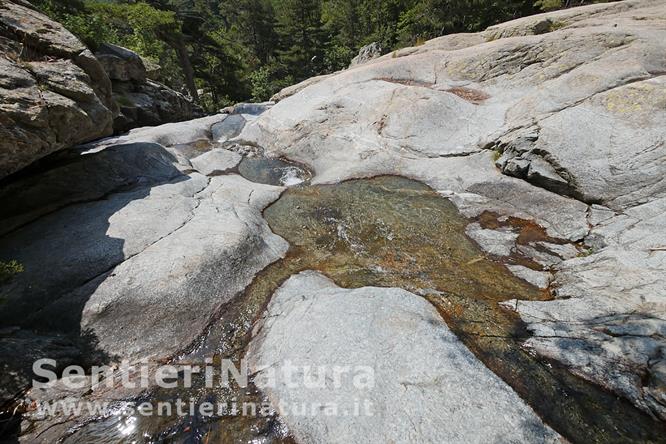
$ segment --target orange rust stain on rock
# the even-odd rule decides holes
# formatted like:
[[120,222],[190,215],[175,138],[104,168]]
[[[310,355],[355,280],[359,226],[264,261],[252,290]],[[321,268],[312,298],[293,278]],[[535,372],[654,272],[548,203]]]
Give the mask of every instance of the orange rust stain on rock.
[[480,90],[462,87],[456,87],[445,90],[450,93],[454,94],[471,103],[478,104],[490,98],[490,95]]

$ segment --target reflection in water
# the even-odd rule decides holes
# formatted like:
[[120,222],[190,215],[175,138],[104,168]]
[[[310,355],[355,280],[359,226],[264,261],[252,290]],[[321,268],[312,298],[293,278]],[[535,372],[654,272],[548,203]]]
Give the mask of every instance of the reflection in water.
[[[554,428],[573,442],[663,442],[666,435],[661,424],[654,421],[628,403],[574,376],[554,363],[547,363],[525,352],[518,344],[526,333],[517,315],[502,309],[497,303],[510,299],[544,300],[550,296],[510,274],[503,265],[488,258],[464,233],[469,221],[460,215],[452,203],[421,183],[403,178],[383,176],[371,179],[355,180],[334,185],[294,187],[288,190],[263,213],[273,231],[289,241],[290,249],[286,257],[260,272],[245,292],[223,308],[218,319],[203,338],[176,362],[203,363],[206,358],[230,358],[238,362],[244,355],[253,324],[261,314],[275,289],[291,275],[306,269],[319,270],[344,287],[379,286],[401,287],[427,298],[438,310],[450,327],[483,362],[506,381]],[[137,417],[131,437],[140,440],[165,440],[197,442],[288,442],[290,438],[277,417],[271,414],[268,418],[228,416],[175,418]],[[148,399],[152,401],[194,398],[199,402],[229,400],[263,402],[262,394],[252,386],[242,390],[238,387],[205,389],[201,380],[196,380],[194,389],[155,390]],[[89,424],[71,437],[79,439],[97,435],[107,420]],[[253,177],[277,177],[277,173],[270,172]],[[246,163],[246,174],[257,166]]]

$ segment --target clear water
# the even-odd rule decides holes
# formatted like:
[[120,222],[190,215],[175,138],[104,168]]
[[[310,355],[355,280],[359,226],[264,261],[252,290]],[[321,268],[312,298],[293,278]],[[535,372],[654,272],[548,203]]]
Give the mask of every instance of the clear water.
[[[205,335],[175,362],[202,363],[208,357],[242,359],[254,324],[265,308],[275,289],[291,275],[306,269],[319,270],[343,287],[379,286],[400,287],[421,295],[433,304],[450,327],[483,362],[516,390],[546,422],[572,442],[586,443],[633,442],[664,442],[666,435],[663,424],[654,421],[628,403],[572,375],[568,371],[525,352],[519,343],[527,334],[517,315],[501,308],[497,303],[510,299],[545,300],[550,295],[509,274],[504,265],[488,257],[464,233],[469,220],[461,216],[452,203],[421,183],[403,178],[386,176],[323,186],[291,187],[263,213],[274,232],[288,240],[291,247],[286,257],[260,272],[246,291],[220,310],[220,315]],[[291,437],[277,416],[262,418],[243,417],[187,418],[127,417],[119,414],[86,425],[67,438],[64,442],[129,442],[133,441],[214,442],[291,442]],[[205,389],[200,381],[193,389],[156,390],[145,397],[152,402],[179,397],[203,401],[232,399],[262,401],[262,394],[254,388]],[[545,235],[541,229],[525,221],[510,220],[521,233],[518,242],[526,242]],[[488,212],[479,221],[486,227],[499,223]],[[282,177],[281,173],[271,171],[251,176],[260,179]],[[246,171],[259,171],[258,163],[250,162]],[[516,257],[508,260],[531,265],[525,258]]]
[[294,163],[283,160],[258,156],[256,157],[244,157],[238,168],[240,174],[248,180],[258,183],[281,186],[293,186],[305,183],[309,181],[311,176],[307,169]]

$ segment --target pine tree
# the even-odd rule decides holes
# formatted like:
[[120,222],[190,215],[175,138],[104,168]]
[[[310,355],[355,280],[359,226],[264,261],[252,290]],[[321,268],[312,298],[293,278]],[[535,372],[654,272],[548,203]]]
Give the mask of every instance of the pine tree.
[[278,26],[281,47],[278,52],[278,57],[281,64],[286,67],[287,72],[293,76],[295,80],[301,80],[320,73],[324,65],[324,54],[327,41],[321,18],[321,0],[282,0],[277,10]]

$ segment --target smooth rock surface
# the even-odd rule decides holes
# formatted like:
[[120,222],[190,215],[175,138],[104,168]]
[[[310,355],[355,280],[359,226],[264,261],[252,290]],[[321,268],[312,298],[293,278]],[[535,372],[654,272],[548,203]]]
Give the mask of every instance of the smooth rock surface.
[[479,226],[479,224],[474,223],[469,225],[466,230],[466,234],[472,239],[485,251],[491,254],[499,256],[507,256],[511,255],[513,249],[514,249],[518,234],[512,232],[507,230],[502,231],[496,230],[484,229]]
[[238,136],[247,122],[243,115],[239,114],[231,114],[224,120],[211,126],[212,138],[217,142],[221,143]]
[[[107,359],[165,357],[186,346],[200,334],[217,308],[245,287],[257,271],[279,258],[287,250],[286,242],[271,233],[261,216],[263,208],[278,197],[283,188],[252,183],[237,175],[207,178],[185,165],[160,144],[141,140],[155,140],[149,128],[136,133],[90,145],[81,153],[73,152],[70,158],[7,186],[1,199],[14,203],[3,216],[8,228],[0,239],[0,260],[16,260],[26,268],[1,289],[7,302],[0,314],[2,325],[36,330],[41,335],[64,334],[76,342],[76,338],[85,336],[91,348],[107,355]],[[210,133],[210,125],[220,117],[163,127],[156,140],[173,142]],[[13,201],[10,195],[17,193],[22,201]],[[172,325],[188,326],[175,332]]]
[[507,267],[513,274],[539,288],[546,289],[549,285],[551,277],[550,273],[546,272],[539,271],[533,270],[524,266],[518,265],[508,265]]
[[[309,80],[280,93],[280,102],[253,122],[247,124],[237,140],[263,148],[267,156],[281,157],[307,164],[316,174],[311,181],[316,184],[383,174],[396,174],[420,179],[452,200],[463,214],[476,219],[489,212],[501,217],[511,217],[536,223],[556,242],[522,242],[514,251],[554,273],[552,286],[557,297],[554,301],[518,303],[518,311],[536,336],[525,344],[541,354],[561,361],[575,372],[631,400],[642,409],[662,418],[666,415],[662,363],[666,344],[661,333],[613,334],[617,322],[659,325],[666,319],[665,282],[666,227],[662,216],[666,192],[666,127],[666,58],[666,4],[659,0],[628,0],[620,2],[586,6],[524,18],[489,28],[485,33],[443,36],[416,48],[405,48],[340,73]],[[509,242],[491,242],[487,248],[507,253],[513,247]],[[579,247],[560,245],[566,241],[580,242]]]
[[[254,183],[210,165],[234,156],[217,151],[211,125],[233,127],[224,146],[235,153],[298,162],[312,171],[314,185],[391,173],[421,180],[452,201],[471,221],[467,232],[489,253],[507,260],[511,254],[532,262],[529,269],[508,262],[516,274],[552,292],[553,299],[541,301],[506,301],[503,306],[516,311],[532,334],[523,345],[626,399],[653,416],[665,419],[666,226],[665,138],[666,6],[662,0],[628,0],[544,14],[492,27],[484,33],[442,36],[418,47],[402,49],[342,72],[311,79],[281,91],[273,104],[240,104],[226,111],[244,125],[231,125],[226,113],[185,122],[138,129],[70,151],[23,177],[4,183],[0,203],[11,202],[10,196],[40,204],[9,203],[0,241],[0,260],[18,259],[26,269],[1,289],[12,307],[1,311],[3,351],[37,351],[64,336],[63,357],[76,360],[101,354],[110,362],[122,357],[164,359],[185,348],[204,331],[213,313],[246,287],[257,272],[286,253],[287,244],[272,233],[260,214],[285,188]],[[380,362],[377,390],[368,392],[382,414],[371,418],[285,417],[297,439],[349,442],[373,438],[382,443],[397,435],[404,441],[538,442],[559,439],[513,392],[464,348],[425,300],[403,290],[383,288],[339,289],[322,277],[309,273],[291,278],[276,295],[247,355],[257,365],[288,358],[305,362]],[[38,82],[46,86],[45,99],[72,123],[102,94],[88,82],[101,67],[67,35],[50,45],[52,29],[40,34],[33,25],[41,18],[28,11],[23,22],[1,25],[58,60],[29,60],[25,67],[3,58],[0,94],[10,91],[10,105],[40,101]],[[40,156],[53,148],[15,122],[2,123],[13,130],[5,139],[21,135]],[[267,392],[273,401],[311,399],[313,393],[279,386]],[[14,359],[4,367],[19,388],[26,360]],[[335,400],[356,392],[323,390]],[[58,438],[74,423],[52,425]],[[20,54],[16,39],[2,51]],[[31,108],[41,120],[45,110]]]
[[97,151],[106,147],[121,144],[140,142],[145,142],[156,143],[168,147],[184,144],[203,139],[211,140],[211,126],[224,120],[227,116],[226,114],[215,114],[217,115],[208,116],[183,122],[178,122],[168,123],[151,127],[143,127],[130,130],[128,133],[99,140],[82,146],[83,149],[89,151]]
[[200,173],[208,176],[210,175],[221,174],[236,167],[243,158],[240,154],[230,151],[222,149],[213,149],[213,150],[203,154],[195,158],[191,159],[192,166],[197,169]]
[[[542,423],[533,411],[500,379],[478,361],[450,331],[434,308],[424,299],[402,289],[367,287],[343,290],[321,274],[307,271],[290,278],[274,295],[248,352],[248,358],[261,379],[264,365],[279,372],[286,361],[295,367],[290,386],[282,379],[266,390],[272,403],[284,406],[283,418],[298,441],[303,443],[336,442],[406,443],[411,442],[558,442],[558,435]],[[290,415],[290,407],[327,402],[349,415],[331,416],[320,410],[314,415]],[[324,385],[305,387],[304,374],[313,370],[329,375]],[[368,366],[374,373],[371,384],[363,385],[361,379],[355,384],[353,375],[365,374],[358,366]],[[337,384],[331,377],[333,366],[350,366],[351,372]],[[372,408],[355,417],[352,413],[355,401],[361,405],[367,401]]]

